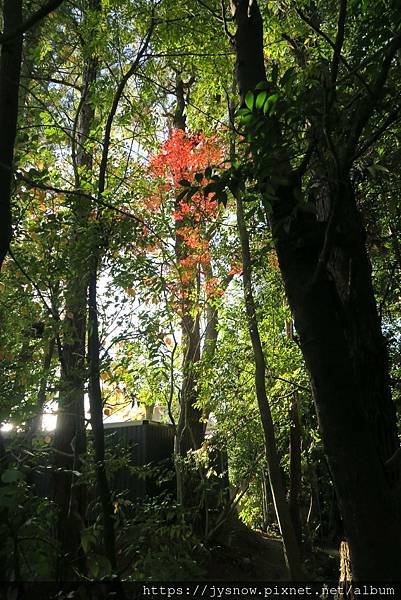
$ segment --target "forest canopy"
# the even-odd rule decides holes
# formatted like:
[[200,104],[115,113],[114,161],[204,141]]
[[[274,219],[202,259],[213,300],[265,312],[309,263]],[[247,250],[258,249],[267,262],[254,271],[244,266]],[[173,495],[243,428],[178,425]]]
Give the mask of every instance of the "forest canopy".
[[180,581],[184,580],[399,581],[401,572],[400,313],[401,7],[395,0],[266,0],[48,0],[3,0],[0,4],[0,480],[0,581]]

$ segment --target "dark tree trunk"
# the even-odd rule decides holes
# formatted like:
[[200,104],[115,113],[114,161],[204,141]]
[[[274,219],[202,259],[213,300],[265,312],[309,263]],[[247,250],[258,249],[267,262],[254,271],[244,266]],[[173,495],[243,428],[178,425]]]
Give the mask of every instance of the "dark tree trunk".
[[[349,165],[331,170],[333,176],[326,182],[325,199],[326,215],[300,211],[297,198],[301,192],[301,182],[296,174],[292,174],[288,163],[286,168],[282,163],[277,165],[277,172],[284,173],[288,183],[277,188],[270,219],[277,253],[289,303],[293,313],[301,347],[310,375],[323,443],[336,489],[350,550],[354,580],[370,579],[397,580],[401,571],[400,502],[400,460],[391,460],[399,448],[394,407],[390,395],[386,346],[382,335],[372,286],[371,269],[365,247],[365,235],[349,178]],[[249,4],[246,0],[237,2],[235,47],[237,52],[239,85],[242,95],[265,79],[260,14],[255,0]],[[259,183],[263,193],[265,181],[261,174]]]
[[55,350],[55,339],[51,338],[48,344],[48,346],[43,359],[41,380],[40,381],[36,405],[36,413],[30,424],[27,435],[28,439],[27,442],[31,446],[33,437],[37,434],[41,426],[41,421],[43,414],[43,410],[46,400],[46,393],[48,385],[49,374],[51,365]]
[[[0,63],[0,270],[8,250],[12,236],[11,193],[14,148],[17,125],[19,91],[22,55],[22,36],[11,39],[2,45]],[[6,35],[18,28],[22,22],[22,0],[3,0],[3,20],[4,26],[3,33]]]
[[[175,450],[178,459],[176,467],[177,479],[177,498],[184,505],[192,505],[194,498],[193,490],[194,482],[179,458],[185,459],[189,450],[200,448],[204,438],[204,430],[202,422],[202,410],[195,406],[198,399],[197,384],[198,375],[197,371],[201,355],[201,345],[199,316],[193,316],[193,295],[197,288],[199,275],[195,274],[190,280],[180,282],[183,297],[181,304],[181,330],[183,353],[182,373],[183,377],[180,399],[180,413],[176,431]],[[173,124],[175,128],[185,130],[186,123],[185,114],[185,87],[181,77],[177,74],[176,85],[176,107]],[[177,227],[175,242],[175,252],[177,265],[184,259],[188,257],[189,250]],[[176,201],[176,211],[180,210],[180,202]]]
[[[85,355],[87,320],[87,299],[90,269],[90,244],[88,228],[88,220],[91,207],[89,200],[78,193],[73,199],[72,212],[74,221],[70,244],[69,267],[70,276],[67,282],[64,329],[64,341],[60,358],[62,364],[57,424],[54,443],[55,455],[55,465],[54,480],[55,498],[59,511],[57,534],[64,558],[59,564],[59,578],[64,579],[74,575],[73,566],[84,568],[84,559],[80,538],[86,503],[86,493],[74,471],[79,473],[82,469],[82,461],[86,451],[86,442],[84,404],[86,373]],[[98,65],[96,58],[89,58],[84,62],[83,87],[79,109],[76,145],[73,149],[77,190],[81,187],[83,180],[88,184],[92,181],[92,150],[86,146],[94,122],[95,110],[92,99],[93,86],[96,81]],[[88,0],[88,9],[99,10],[98,0]]]
[[[15,140],[17,128],[19,91],[22,55],[22,38],[13,38],[2,45],[0,60],[0,271],[8,251],[12,236],[11,190]],[[22,0],[3,0],[3,34],[7,35],[22,24]],[[7,467],[7,455],[3,437],[0,430],[0,475]],[[0,575],[1,579],[6,579],[6,564],[1,564],[0,569]],[[7,518],[7,510],[3,508],[0,512],[0,519],[3,523]]]
[[299,404],[298,393],[295,391],[292,396],[290,410],[290,439],[289,448],[290,470],[290,482],[288,498],[290,512],[298,544],[301,545],[302,539],[302,528],[300,502],[302,474],[302,434],[299,410]]
[[290,580],[299,581],[303,579],[300,551],[294,526],[292,521],[289,507],[286,500],[284,483],[282,477],[273,421],[266,389],[266,364],[260,336],[255,304],[252,287],[252,266],[248,234],[244,214],[242,199],[239,192],[237,199],[237,221],[242,253],[243,267],[243,276],[244,296],[249,332],[252,344],[255,362],[255,382],[256,394],[264,435],[266,457],[270,486],[277,519],[283,540],[284,552]]
[[105,554],[110,563],[112,570],[116,571],[116,560],[115,537],[113,513],[113,508],[106,469],[105,460],[105,451],[103,417],[103,406],[100,382],[100,347],[97,310],[97,264],[93,264],[89,285],[89,293],[88,297],[89,311],[88,344],[89,378],[89,397],[95,459],[97,486],[101,502],[103,521],[103,534]]
[[[325,237],[320,223],[308,216],[299,216],[287,234],[279,224],[282,215],[275,214],[272,221],[277,233],[276,247],[290,305],[293,312],[303,354],[310,374],[322,438],[336,489],[350,547],[354,579],[368,579],[373,575],[378,579],[394,579],[401,570],[401,557],[399,493],[400,467],[398,462],[388,469],[385,463],[393,456],[399,446],[394,406],[391,400],[388,377],[387,353],[381,330],[371,282],[371,271],[364,244],[364,232],[349,182],[341,187],[336,198],[330,199],[337,207],[336,241],[332,248],[326,265],[321,266],[319,260]],[[288,189],[281,191],[280,197],[283,205],[293,191]]]

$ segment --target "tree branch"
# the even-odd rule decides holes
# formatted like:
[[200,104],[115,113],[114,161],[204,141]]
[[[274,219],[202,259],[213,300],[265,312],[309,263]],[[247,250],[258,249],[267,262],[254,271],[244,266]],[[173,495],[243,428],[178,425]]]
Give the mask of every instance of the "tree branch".
[[147,50],[150,40],[152,34],[156,23],[153,14],[152,16],[150,26],[141,47],[138,52],[135,60],[120,82],[115,93],[110,111],[106,122],[105,131],[103,142],[103,148],[99,172],[98,183],[98,196],[100,197],[106,189],[106,173],[111,137],[111,130],[115,115],[117,111],[120,100],[124,92],[125,86],[129,80],[136,71],[142,58]]
[[335,86],[337,79],[339,64],[341,56],[341,52],[344,41],[345,27],[346,18],[347,12],[347,0],[341,0],[338,20],[336,40],[334,46],[334,50],[332,62],[331,73],[331,82],[333,87]]
[[393,123],[397,122],[400,118],[401,107],[397,107],[394,111],[391,112],[382,124],[371,136],[356,152],[353,157],[353,161],[359,158],[372,146],[374,142],[378,140],[381,136]]
[[345,154],[346,160],[351,161],[355,153],[355,149],[363,130],[371,117],[377,105],[380,98],[388,76],[394,57],[401,46],[401,32],[400,32],[390,40],[385,50],[381,68],[373,85],[372,91],[369,95],[362,98],[356,113],[357,117],[349,135],[346,153]]
[[146,223],[143,219],[132,213],[113,205],[102,198],[96,197],[76,189],[72,189],[70,190],[54,186],[33,181],[18,171],[15,178],[22,181],[32,188],[35,188],[60,194],[71,195],[78,195],[89,200],[94,203],[116,212],[141,224],[165,246],[170,246],[172,245],[162,239],[150,225]]
[[205,2],[202,1],[204,0],[197,0],[198,4],[199,4],[203,7],[217,20],[221,22],[222,21],[222,17],[216,12]]
[[[337,39],[335,43],[323,30],[322,30],[306,15],[297,7],[295,7],[295,11],[300,18],[318,35],[327,42],[330,47],[336,52],[336,45]],[[355,76],[370,94],[372,93],[368,85],[361,75],[353,70],[351,66],[341,53],[341,46],[337,60],[342,63],[351,74],[355,74]]]
[[0,44],[4,44],[12,40],[17,37],[21,36],[27,31],[34,26],[37,22],[41,20],[60,6],[64,0],[51,0],[35,12],[25,21],[18,27],[6,34],[4,33],[0,35]]

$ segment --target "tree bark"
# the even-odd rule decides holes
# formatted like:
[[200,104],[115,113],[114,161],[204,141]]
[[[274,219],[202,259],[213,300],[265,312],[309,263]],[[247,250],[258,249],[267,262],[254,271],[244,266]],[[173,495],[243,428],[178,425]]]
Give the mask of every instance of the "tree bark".
[[105,460],[105,452],[102,396],[100,384],[100,344],[98,326],[97,303],[97,261],[94,259],[89,284],[89,293],[88,297],[89,313],[88,342],[89,380],[89,396],[91,420],[94,446],[95,462],[97,485],[102,507],[104,551],[114,572],[116,569],[116,559],[115,536],[113,513],[113,508],[106,469]]
[[[87,301],[90,267],[90,245],[88,227],[88,222],[91,206],[87,197],[81,196],[77,193],[73,200],[72,211],[74,221],[70,244],[69,267],[70,276],[67,282],[64,327],[64,342],[61,351],[61,375],[57,424],[54,441],[55,457],[54,487],[55,491],[55,500],[59,510],[57,533],[64,557],[59,566],[59,577],[63,579],[74,576],[73,566],[84,567],[84,557],[81,545],[80,534],[83,524],[86,500],[83,486],[77,485],[78,479],[74,472],[80,472],[82,468],[82,460],[86,450],[84,399],[86,375],[85,354],[87,319]],[[82,177],[91,183],[93,161],[92,150],[87,148],[87,142],[94,123],[95,109],[92,98],[93,88],[97,78],[98,60],[90,57],[84,62],[83,79],[83,88],[79,108],[76,146],[73,150],[77,190],[81,187]],[[96,0],[88,0],[88,10],[100,10],[100,3]]]
[[[323,443],[333,477],[349,544],[354,580],[397,580],[401,571],[400,500],[400,460],[393,460],[399,447],[394,406],[390,394],[387,351],[382,334],[372,286],[371,269],[365,247],[365,234],[349,177],[351,149],[347,147],[346,162],[339,166],[326,164],[323,172],[332,171],[325,183],[325,214],[302,211],[298,200],[302,189],[300,175],[290,170],[289,161],[283,166],[283,155],[277,163],[277,171],[285,174],[286,184],[279,185],[275,191],[277,199],[272,203],[270,220],[281,271],[304,358],[310,375]],[[242,96],[266,78],[263,64],[262,23],[256,1],[235,1],[237,32],[235,38],[238,80]],[[356,144],[377,95],[373,94],[366,106],[361,107],[361,116],[353,129],[351,141]],[[375,87],[380,89],[391,63],[391,58],[387,53]],[[266,174],[260,176],[259,185],[263,192]],[[346,132],[337,132],[339,140]]]
[[43,415],[43,410],[46,400],[46,394],[48,383],[50,369],[55,349],[55,338],[50,338],[47,349],[43,358],[42,368],[42,372],[35,409],[36,413],[32,419],[28,429],[27,435],[28,439],[27,441],[30,446],[34,437],[37,434],[41,427],[41,423]]
[[302,476],[301,447],[302,443],[302,435],[299,411],[299,406],[298,393],[295,391],[292,396],[290,410],[290,442],[289,446],[290,478],[289,494],[288,495],[290,513],[296,536],[297,541],[300,547],[302,541],[302,528],[301,519],[300,500]]
[[255,304],[252,287],[252,275],[251,258],[248,235],[241,196],[239,191],[237,198],[237,223],[241,243],[243,266],[243,275],[244,295],[248,325],[255,361],[255,379],[256,393],[264,434],[265,448],[269,479],[275,511],[283,540],[284,552],[289,575],[292,580],[299,581],[303,579],[303,575],[299,547],[289,508],[286,499],[275,435],[274,427],[266,389],[266,364],[260,336]]
[[287,235],[281,227],[276,242],[276,247],[289,301],[293,312],[302,350],[310,375],[323,443],[333,477],[349,543],[354,579],[368,579],[373,575],[378,579],[394,579],[401,570],[401,555],[399,501],[400,465],[387,468],[385,463],[393,456],[399,446],[394,407],[391,400],[388,377],[387,353],[375,304],[369,265],[364,244],[364,233],[360,217],[355,205],[351,184],[348,182],[332,202],[341,204],[337,220],[336,242],[327,265],[318,272],[319,259],[324,242],[324,236],[317,221],[309,223],[310,217],[299,217]]
[[[8,251],[12,236],[11,192],[14,151],[14,147],[17,127],[19,90],[22,55],[22,37],[11,38],[1,46],[0,71],[0,197],[0,270]],[[20,26],[22,22],[22,0],[3,0],[3,11],[4,35],[8,34]]]
[[[199,315],[193,315],[194,302],[192,296],[197,286],[199,274],[195,274],[191,280],[180,283],[183,296],[181,304],[181,331],[183,354],[182,372],[183,376],[180,401],[180,411],[175,440],[175,453],[178,459],[176,464],[177,484],[177,500],[184,505],[191,505],[194,498],[193,489],[193,481],[180,459],[185,459],[189,450],[194,450],[200,447],[204,438],[204,430],[202,422],[202,410],[195,406],[198,399],[197,384],[197,369],[201,355],[201,347]],[[181,77],[177,74],[176,85],[176,97],[177,101],[173,124],[175,128],[185,131],[186,124],[185,113],[185,87]],[[175,246],[175,253],[177,265],[184,259],[188,257],[188,250],[185,242],[176,227]],[[180,210],[180,204],[176,201],[176,210]]]

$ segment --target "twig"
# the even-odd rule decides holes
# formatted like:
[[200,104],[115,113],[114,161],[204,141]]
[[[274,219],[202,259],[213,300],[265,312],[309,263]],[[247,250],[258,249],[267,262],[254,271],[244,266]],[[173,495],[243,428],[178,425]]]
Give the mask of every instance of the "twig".
[[383,123],[372,135],[357,151],[354,155],[352,160],[354,161],[362,156],[372,145],[376,141],[380,138],[383,133],[385,133],[389,126],[396,122],[400,119],[400,115],[401,107],[397,107],[395,110],[390,113]]
[[[300,8],[295,6],[294,9],[297,14],[310,28],[329,44],[333,50],[336,50],[336,46],[335,42],[308,17],[304,14]],[[373,91],[371,91],[369,86],[362,76],[354,70],[353,70],[351,66],[341,53],[339,53],[338,59],[347,69],[350,73],[355,75],[355,76],[362,84],[366,89],[370,95],[373,95]]]
[[103,198],[95,197],[90,194],[74,189],[70,190],[36,182],[31,180],[20,172],[17,172],[16,177],[26,183],[31,187],[45,190],[67,195],[77,195],[90,200],[95,203],[107,208],[136,221],[141,224],[154,235],[156,239],[166,246],[174,246],[161,238],[152,227],[141,218],[136,215],[125,210],[117,207],[108,202]]
[[98,179],[98,198],[100,198],[106,188],[106,173],[110,146],[111,138],[111,131],[115,115],[117,111],[120,100],[124,92],[126,84],[136,71],[142,58],[148,47],[155,25],[155,20],[153,14],[152,16],[151,22],[146,36],[141,46],[133,63],[130,68],[121,80],[116,90],[106,124],[103,142],[103,147]]
[[356,114],[359,118],[356,119],[349,136],[345,157],[351,162],[355,152],[356,146],[365,127],[377,105],[384,87],[395,55],[401,47],[401,31],[390,40],[386,48],[382,62],[381,68],[374,83],[372,90],[368,97],[363,97],[359,105],[359,109]]
[[219,20],[222,20],[225,32],[230,41],[233,41],[235,37],[229,30],[228,25],[228,20],[226,12],[225,1],[226,0],[220,0],[221,4],[221,8],[222,18]]

